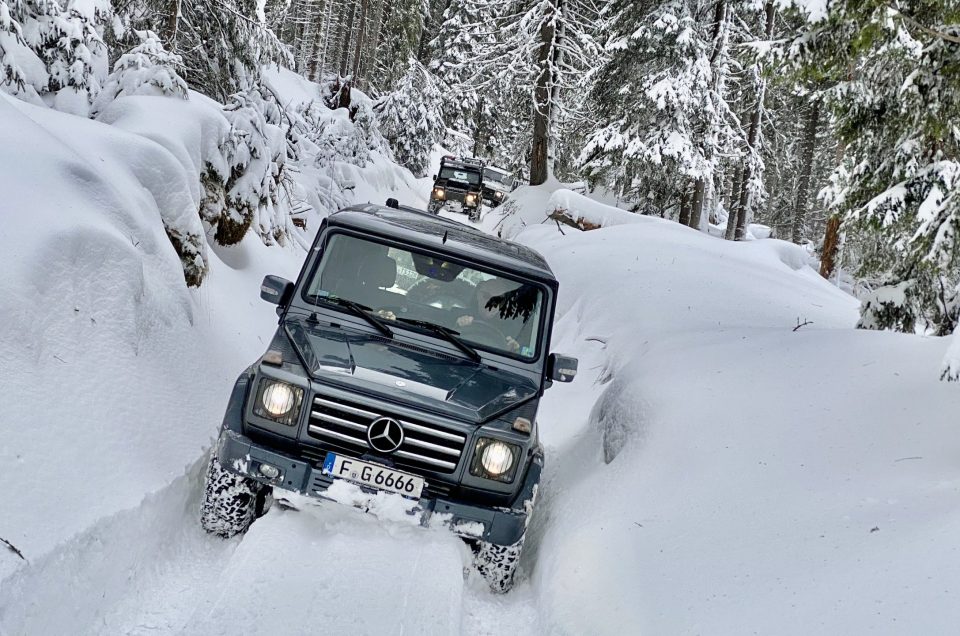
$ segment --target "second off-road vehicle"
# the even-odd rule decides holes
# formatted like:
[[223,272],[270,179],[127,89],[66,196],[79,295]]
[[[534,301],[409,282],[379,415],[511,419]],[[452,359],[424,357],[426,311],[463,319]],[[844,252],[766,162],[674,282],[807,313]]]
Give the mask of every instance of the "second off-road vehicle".
[[509,171],[489,165],[484,165],[482,185],[483,185],[482,196],[483,200],[489,205],[494,208],[500,205],[517,186],[516,180]]
[[367,508],[389,496],[419,525],[447,527],[473,546],[476,566],[496,592],[509,590],[537,497],[544,457],[538,434],[537,410],[541,397],[554,381],[572,381],[578,361],[549,351],[558,282],[542,257],[528,248],[501,240],[459,223],[391,203],[390,207],[369,205],[346,208],[324,220],[296,283],[268,275],[261,284],[261,298],[276,304],[280,323],[264,355],[241,374],[233,389],[208,469],[200,522],[207,531],[226,537],[243,533],[264,509],[274,488]]
[[435,176],[428,209],[430,213],[436,214],[445,207],[454,211],[466,213],[472,221],[479,220],[482,208],[483,190],[483,162],[476,159],[458,159],[451,156],[446,156],[441,159],[440,171]]

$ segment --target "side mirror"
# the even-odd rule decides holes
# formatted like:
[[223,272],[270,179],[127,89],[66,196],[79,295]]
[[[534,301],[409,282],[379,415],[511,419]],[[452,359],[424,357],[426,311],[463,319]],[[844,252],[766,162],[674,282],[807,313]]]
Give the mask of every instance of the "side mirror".
[[292,295],[294,287],[293,283],[283,278],[272,275],[266,275],[262,281],[260,291],[260,297],[264,300],[273,304],[280,305],[285,305]]
[[578,360],[572,357],[559,354],[551,354],[548,358],[548,377],[552,380],[560,382],[572,382],[577,373],[578,365]]
[[436,181],[438,177],[437,176],[435,173],[432,177],[434,181]]

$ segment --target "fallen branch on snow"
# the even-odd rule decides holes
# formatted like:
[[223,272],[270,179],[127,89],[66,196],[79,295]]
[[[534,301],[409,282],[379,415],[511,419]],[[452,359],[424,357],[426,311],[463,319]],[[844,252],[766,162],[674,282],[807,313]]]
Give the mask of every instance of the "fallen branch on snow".
[[22,552],[15,546],[4,538],[0,537],[0,542],[6,545],[8,549],[18,556],[23,560],[26,561],[26,559]]

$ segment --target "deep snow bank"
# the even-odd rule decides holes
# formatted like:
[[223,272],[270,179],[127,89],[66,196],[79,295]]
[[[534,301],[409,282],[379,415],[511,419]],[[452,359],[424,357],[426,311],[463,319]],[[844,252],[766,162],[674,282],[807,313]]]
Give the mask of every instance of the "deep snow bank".
[[[231,249],[209,253],[210,281],[199,290],[187,290],[178,256],[164,232],[163,216],[192,208],[196,190],[182,162],[165,146],[117,128],[0,97],[0,190],[5,194],[0,213],[0,251],[5,271],[0,283],[0,383],[8,400],[0,416],[0,480],[6,493],[0,536],[19,548],[30,563],[100,519],[139,504],[145,495],[169,484],[200,456],[215,431],[233,378],[260,352],[275,319],[269,306],[257,299],[257,278],[268,270],[294,277],[302,254],[299,250],[267,249],[254,237]],[[25,563],[12,552],[0,549],[0,580]],[[198,220],[193,230],[206,242]],[[7,597],[0,592],[0,617]]]
[[[781,241],[725,242],[662,220],[641,217],[638,223],[587,232],[529,223],[517,238],[544,253],[562,283],[554,349],[580,355],[582,373],[567,392],[549,394],[539,421],[551,465],[546,521],[542,519],[533,579],[543,631],[564,634],[671,633],[949,633],[960,618],[960,558],[954,545],[960,526],[960,438],[956,425],[960,393],[937,378],[937,361],[947,345],[946,340],[853,330],[858,304],[807,268],[804,251]],[[584,402],[594,405],[586,418]]]

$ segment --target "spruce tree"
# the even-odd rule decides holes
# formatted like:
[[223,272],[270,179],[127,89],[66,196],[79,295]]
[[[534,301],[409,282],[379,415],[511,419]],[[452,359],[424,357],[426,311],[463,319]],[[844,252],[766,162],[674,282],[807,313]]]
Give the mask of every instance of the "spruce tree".
[[395,90],[377,101],[374,107],[381,131],[388,142],[397,161],[419,177],[426,176],[432,148],[440,140],[443,130],[442,107],[443,97],[435,78],[413,56],[408,59],[408,69]]
[[911,331],[922,328],[944,335],[955,329],[960,305],[956,289],[960,276],[960,250],[956,241],[960,223],[960,131],[955,123],[960,120],[960,12],[950,3],[924,2],[901,5],[879,0],[843,0],[832,4],[829,13],[796,38],[790,52],[804,77],[831,84],[824,96],[836,120],[846,156],[825,193],[827,205],[845,217],[845,225],[863,237],[859,242],[864,252],[860,275],[877,281],[873,292],[864,300],[860,327]]

